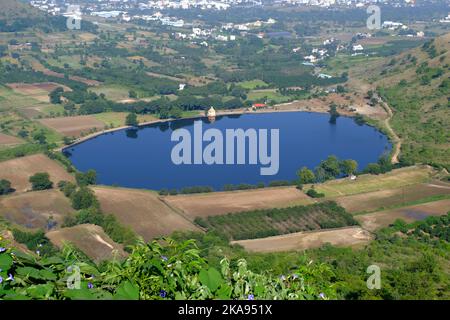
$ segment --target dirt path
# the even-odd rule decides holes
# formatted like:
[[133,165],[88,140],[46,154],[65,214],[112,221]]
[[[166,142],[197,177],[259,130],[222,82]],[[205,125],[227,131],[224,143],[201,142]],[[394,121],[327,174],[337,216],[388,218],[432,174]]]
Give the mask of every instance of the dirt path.
[[401,150],[402,141],[391,127],[390,122],[393,116],[393,112],[389,105],[385,102],[379,96],[379,100],[382,105],[385,109],[388,114],[388,118],[386,118],[383,122],[392,138],[392,142],[394,143],[392,156],[391,159],[391,164],[395,164],[399,162],[398,158]]

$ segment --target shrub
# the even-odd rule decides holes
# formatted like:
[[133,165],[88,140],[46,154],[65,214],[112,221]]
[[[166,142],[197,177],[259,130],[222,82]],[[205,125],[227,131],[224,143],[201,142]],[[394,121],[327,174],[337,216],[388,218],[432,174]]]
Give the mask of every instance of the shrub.
[[69,181],[61,181],[59,182],[58,183],[58,188],[59,188],[61,192],[63,192],[66,197],[71,197],[72,194],[76,191],[77,187],[75,184]]
[[86,173],[82,173],[80,172],[76,173],[76,180],[78,185],[80,186],[84,186],[91,185],[95,184],[97,179],[96,172],[97,171],[90,169],[92,170],[88,170]]
[[312,188],[310,189],[305,193],[309,196],[313,198],[321,198],[325,196],[323,193],[320,193],[315,190],[315,189]]
[[86,187],[81,187],[78,191],[74,192],[71,197],[72,203],[72,207],[77,210],[90,208],[91,207],[98,207],[98,202],[93,192],[93,191]]
[[5,179],[1,179],[0,182],[0,195],[4,195],[9,193],[13,191],[13,189],[11,187],[11,182]]
[[51,182],[49,178],[49,174],[45,172],[39,172],[41,173],[37,173],[29,178],[29,181],[32,185],[32,189],[35,190],[42,190],[51,189],[53,186],[53,182]]

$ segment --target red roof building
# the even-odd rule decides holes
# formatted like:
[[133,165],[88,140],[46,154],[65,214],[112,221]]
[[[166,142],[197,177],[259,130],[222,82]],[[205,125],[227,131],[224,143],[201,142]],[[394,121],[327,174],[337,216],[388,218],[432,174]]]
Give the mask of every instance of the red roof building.
[[267,105],[262,103],[255,103],[257,104],[253,104],[253,108],[263,108],[267,107]]

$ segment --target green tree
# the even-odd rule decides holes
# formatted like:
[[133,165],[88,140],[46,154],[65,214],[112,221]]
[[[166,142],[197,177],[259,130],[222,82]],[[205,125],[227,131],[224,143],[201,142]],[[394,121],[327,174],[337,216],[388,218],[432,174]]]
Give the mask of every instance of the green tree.
[[0,195],[2,195],[10,193],[12,189],[11,188],[11,182],[5,179],[1,179],[0,182]]
[[95,170],[91,169],[84,173],[80,172],[76,173],[75,177],[78,185],[80,186],[84,186],[96,184],[97,177],[96,172]]
[[349,159],[341,161],[340,165],[341,167],[341,171],[345,174],[349,176],[356,172],[357,170],[358,165],[356,161],[351,159]]
[[129,98],[137,99],[135,98],[137,98],[137,94],[134,90],[130,90],[128,96],[129,94]]
[[33,139],[39,143],[40,144],[46,144],[47,140],[46,142],[46,137],[44,132],[43,131],[39,131],[33,134]]
[[134,113],[129,113],[126,118],[126,120],[125,124],[128,126],[137,126],[138,124],[137,115]]
[[93,191],[86,187],[81,187],[81,188],[73,193],[71,197],[72,203],[72,207],[76,210],[86,209],[92,207],[96,207],[98,204],[97,200],[93,192]]
[[312,171],[306,167],[304,167],[296,173],[299,178],[299,182],[302,184],[304,184],[313,183],[315,180],[315,176],[313,172],[314,171]]
[[[340,165],[338,158],[336,156],[332,155],[327,158],[327,159],[322,161],[316,169],[316,177],[320,176],[322,180],[318,180],[321,181],[332,179],[340,175],[341,172]],[[321,169],[323,170],[318,170]]]
[[29,182],[32,184],[32,189],[35,190],[42,190],[51,189],[53,186],[53,182],[50,181],[49,173],[45,172],[39,172],[41,173],[37,173],[29,178]]
[[58,87],[49,93],[50,103],[55,104],[61,104],[61,96],[63,92],[64,94],[64,90],[62,87]]
[[67,181],[60,181],[58,184],[58,186],[61,192],[63,192],[66,197],[71,197],[72,194],[76,191],[77,187],[73,182]]

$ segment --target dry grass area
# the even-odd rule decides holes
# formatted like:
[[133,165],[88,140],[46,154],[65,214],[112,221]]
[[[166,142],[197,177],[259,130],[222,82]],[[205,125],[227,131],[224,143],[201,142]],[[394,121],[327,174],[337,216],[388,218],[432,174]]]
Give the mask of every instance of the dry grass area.
[[172,209],[159,199],[157,194],[151,191],[131,189],[106,187],[92,187],[100,202],[103,212],[114,215],[122,224],[130,227],[147,241],[149,241],[156,237],[169,235],[175,231],[192,230],[199,231],[199,229],[185,218]]
[[83,252],[96,263],[116,257],[121,258],[126,256],[122,246],[116,243],[104,232],[102,228],[96,225],[88,224],[83,224],[72,227],[60,229],[48,232],[46,235],[51,241],[55,245],[60,248],[63,247],[64,243],[70,243],[72,244]]
[[6,220],[17,225],[27,228],[38,228],[46,230],[50,218],[58,224],[55,226],[61,226],[64,220],[64,217],[74,214],[75,210],[71,206],[70,200],[63,195],[59,190],[46,190],[44,191],[38,191],[9,196],[1,198],[0,205],[0,215]]
[[17,145],[23,143],[24,141],[16,137],[8,135],[5,134],[0,132],[0,147],[5,147]]
[[371,192],[335,198],[336,202],[345,208],[349,213],[368,212],[392,206],[401,205],[405,203],[422,199],[429,197],[441,195],[450,195],[450,185],[442,183],[438,183],[434,184],[417,184],[394,189],[390,189]]
[[182,210],[185,214],[191,218],[212,216],[226,214],[226,213],[246,211],[258,209],[263,209],[296,205],[306,205],[314,202],[302,192],[293,187],[281,187],[279,188],[268,188],[252,190],[235,191],[227,192],[218,192],[203,194],[169,196],[164,198],[169,205]]
[[[355,115],[356,113],[368,116],[375,119],[385,119],[387,116],[386,111],[380,106],[372,107],[368,105],[368,102],[365,98],[363,93],[358,92],[353,94],[340,94],[332,93],[324,97],[305,100],[300,100],[292,102],[276,105],[276,109],[282,110],[284,109],[291,110],[315,112],[323,112],[325,113],[329,111],[329,106],[334,102],[338,107],[339,113],[345,115]],[[352,112],[351,109],[357,110]]]
[[104,128],[104,123],[98,120],[94,116],[86,115],[78,116],[58,118],[54,118],[40,119],[39,121],[44,125],[66,136],[76,137],[80,136],[82,132],[87,132],[92,129],[100,130]]
[[66,91],[73,91],[69,87],[55,83],[51,82],[46,82],[42,83],[35,83],[31,84],[23,83],[11,83],[6,85],[16,92],[28,96],[41,102],[50,102],[49,95],[50,92],[59,87],[62,87]]
[[315,187],[317,191],[323,193],[328,197],[332,197],[364,193],[381,190],[398,188],[410,185],[429,182],[434,171],[431,167],[425,166],[413,166],[394,170],[385,174],[377,175],[373,175],[367,174],[358,176],[356,180],[351,180],[347,178],[334,180],[321,184],[317,184]]
[[443,200],[395,209],[377,212],[369,214],[355,216],[355,219],[360,222],[363,228],[372,231],[388,226],[398,219],[401,219],[408,223],[425,219],[429,216],[437,216],[446,214],[450,209],[450,199]]
[[14,159],[2,162],[0,162],[0,179],[6,179],[11,181],[11,187],[17,190],[15,192],[24,192],[32,188],[28,178],[38,172],[45,172],[49,173],[51,181],[55,184],[62,180],[74,181],[74,177],[69,174],[59,163],[50,159],[42,154],[38,154]]
[[308,249],[320,247],[327,243],[337,246],[358,246],[369,242],[373,238],[371,234],[365,230],[359,227],[349,227],[345,228],[320,231],[294,233],[285,235],[249,240],[233,241],[232,244],[238,244],[244,247],[246,250],[254,252],[272,252],[295,251],[300,251]]

